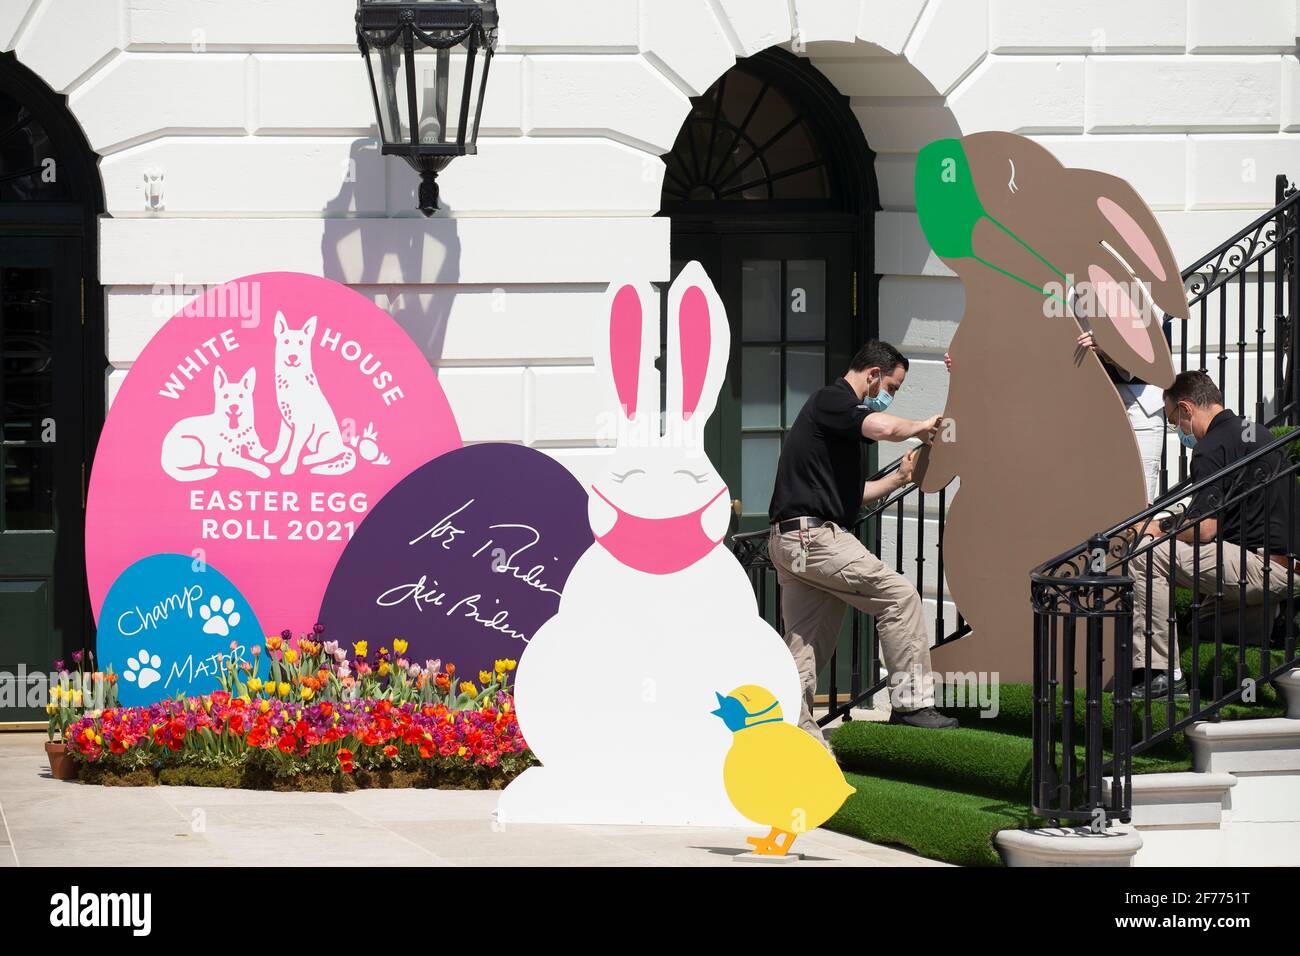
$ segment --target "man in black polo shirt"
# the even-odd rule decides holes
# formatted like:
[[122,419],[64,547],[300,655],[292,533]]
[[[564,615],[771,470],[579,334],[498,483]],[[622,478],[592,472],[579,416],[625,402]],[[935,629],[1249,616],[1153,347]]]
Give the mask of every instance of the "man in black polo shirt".
[[[1131,561],[1130,572],[1134,579],[1134,655],[1133,696],[1145,694],[1146,667],[1151,666],[1151,694],[1168,694],[1170,569],[1178,586],[1196,587],[1204,595],[1213,596],[1221,587],[1226,605],[1262,603],[1266,590],[1284,596],[1287,589],[1289,556],[1299,543],[1291,528],[1289,476],[1273,481],[1243,496],[1246,487],[1261,484],[1253,467],[1197,491],[1187,507],[1172,559],[1167,541]],[[1204,371],[1184,371],[1164,393],[1165,416],[1185,446],[1191,448],[1190,477],[1196,484],[1274,440],[1269,430],[1224,408],[1221,391]],[[1282,449],[1258,459],[1264,477],[1278,474],[1285,462]],[[1175,694],[1185,691],[1185,681],[1177,680]],[[1150,618],[1150,657],[1147,652],[1148,613]],[[1162,534],[1174,528],[1166,521],[1160,529]],[[1149,590],[1146,578],[1149,563],[1152,577]],[[1222,539],[1222,562],[1220,568],[1218,540]],[[1244,576],[1244,596],[1239,590]]]
[[804,697],[800,725],[819,740],[823,737],[811,714],[818,671],[831,658],[847,604],[874,616],[883,661],[890,672],[892,722],[932,728],[954,727],[958,722],[935,711],[928,637],[916,588],[865,547],[850,530],[864,502],[884,498],[911,482],[912,462],[910,455],[892,475],[872,482],[863,482],[861,448],[863,441],[902,441],[913,437],[929,440],[940,423],[940,415],[918,423],[883,412],[903,383],[910,363],[894,346],[873,339],[860,348],[845,375],[809,396],[786,437],[780,456],[769,513],[772,524],[768,547],[781,587],[785,637],[799,669]]

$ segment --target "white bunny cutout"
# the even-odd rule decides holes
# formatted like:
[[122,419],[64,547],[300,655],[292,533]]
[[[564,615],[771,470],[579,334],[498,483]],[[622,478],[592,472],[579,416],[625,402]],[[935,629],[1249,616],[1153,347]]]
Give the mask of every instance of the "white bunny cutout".
[[522,734],[543,766],[529,769],[507,787],[498,805],[498,822],[748,826],[726,796],[721,771],[732,735],[713,713],[718,693],[743,684],[759,684],[774,692],[791,723],[800,712],[800,683],[791,654],[779,635],[758,615],[755,598],[744,571],[724,543],[731,508],[727,488],[703,449],[703,432],[726,374],[731,337],[723,305],[701,265],[693,261],[683,269],[668,294],[668,356],[665,428],[659,429],[658,377],[653,367],[658,335],[654,292],[646,283],[612,283],[596,327],[595,362],[605,404],[601,431],[617,433],[614,452],[598,458],[586,483],[594,543],[578,561],[565,584],[558,613],[534,634],[520,660],[514,692]]

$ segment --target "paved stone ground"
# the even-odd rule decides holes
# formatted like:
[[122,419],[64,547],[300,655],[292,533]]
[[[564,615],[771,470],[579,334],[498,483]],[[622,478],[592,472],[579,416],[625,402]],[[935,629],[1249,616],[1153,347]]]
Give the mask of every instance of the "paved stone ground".
[[[662,866],[741,866],[732,858],[747,848],[743,838],[752,831],[723,829],[516,825],[494,830],[495,792],[410,790],[360,791],[348,794],[286,794],[184,787],[109,788],[52,780],[43,750],[44,734],[0,732],[0,866],[88,866],[335,865],[368,864],[440,866],[493,865]],[[899,849],[880,846],[819,829],[799,837],[800,866],[943,866]]]

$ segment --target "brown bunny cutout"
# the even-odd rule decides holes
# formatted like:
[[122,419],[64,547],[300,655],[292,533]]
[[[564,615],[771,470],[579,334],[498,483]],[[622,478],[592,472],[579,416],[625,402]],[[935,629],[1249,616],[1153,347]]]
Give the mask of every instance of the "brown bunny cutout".
[[[974,633],[934,651],[940,669],[999,671],[1003,680],[1026,681],[1032,678],[1032,618],[1029,574],[1034,567],[1147,506],[1139,449],[1122,400],[1096,354],[1076,345],[1081,331],[1092,331],[1096,346],[1131,375],[1164,388],[1174,381],[1173,363],[1155,306],[1168,317],[1187,319],[1186,296],[1168,241],[1150,210],[1127,182],[1100,172],[1065,167],[1043,147],[1023,137],[1003,132],[986,132],[932,144],[918,156],[918,206],[928,238],[964,283],[966,311],[950,346],[952,368],[944,419],[936,441],[918,454],[916,481],[924,492],[934,492],[961,478],[948,510],[942,545],[948,592]],[[952,191],[935,190],[925,177],[944,176]]]

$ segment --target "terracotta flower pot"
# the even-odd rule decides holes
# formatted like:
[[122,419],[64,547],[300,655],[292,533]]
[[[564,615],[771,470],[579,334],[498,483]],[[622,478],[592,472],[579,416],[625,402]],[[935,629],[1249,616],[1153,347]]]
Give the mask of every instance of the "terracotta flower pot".
[[53,778],[59,780],[70,780],[77,779],[79,770],[77,763],[72,754],[68,752],[65,744],[46,741],[45,749]]

